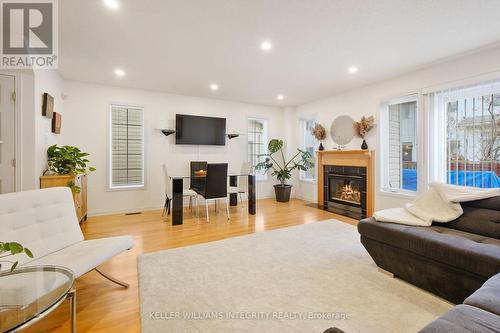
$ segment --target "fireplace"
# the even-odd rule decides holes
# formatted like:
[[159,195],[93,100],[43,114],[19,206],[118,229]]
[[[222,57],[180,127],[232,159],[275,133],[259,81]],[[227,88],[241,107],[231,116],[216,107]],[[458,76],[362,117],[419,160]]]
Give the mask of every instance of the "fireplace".
[[361,203],[360,183],[363,178],[356,176],[341,175],[335,174],[328,174],[329,191],[330,201],[338,202],[360,207]]
[[324,208],[332,212],[357,219],[361,219],[367,216],[366,211],[366,168],[362,167],[342,166],[336,166],[326,165],[324,168],[324,182],[325,186],[324,191]]
[[366,150],[324,150],[317,152],[317,163],[318,173],[317,190],[318,206],[326,210],[357,219],[372,216],[374,207],[374,152]]

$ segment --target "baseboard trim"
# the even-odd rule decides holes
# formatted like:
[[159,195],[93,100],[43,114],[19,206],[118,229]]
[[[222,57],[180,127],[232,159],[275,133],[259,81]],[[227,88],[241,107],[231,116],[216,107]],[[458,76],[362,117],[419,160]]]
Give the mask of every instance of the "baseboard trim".
[[[153,211],[158,210],[162,210],[164,206],[155,206],[151,207],[145,207],[126,210],[108,211],[94,212],[90,212],[88,213],[88,217],[94,217],[111,215],[128,214],[132,213]],[[257,197],[256,200],[260,200],[273,199],[275,198],[273,194],[272,196],[265,196]],[[200,201],[199,206],[201,207],[205,205]],[[248,200],[244,195],[244,202],[245,202],[249,201]]]

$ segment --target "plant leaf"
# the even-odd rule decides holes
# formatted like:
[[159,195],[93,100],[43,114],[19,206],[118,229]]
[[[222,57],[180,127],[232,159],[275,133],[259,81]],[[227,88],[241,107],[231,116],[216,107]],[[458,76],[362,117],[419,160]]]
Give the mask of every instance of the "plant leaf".
[[283,140],[275,139],[271,139],[268,145],[268,149],[271,155],[279,151],[283,148],[284,144]]
[[23,246],[21,244],[14,242],[10,242],[9,245],[11,254],[13,255],[24,252],[23,251]]
[[10,270],[11,272],[14,271],[18,264],[18,261],[17,261],[12,264],[14,265],[12,265]]
[[33,258],[34,257],[32,253],[28,248],[24,248],[24,251],[26,255],[30,258]]

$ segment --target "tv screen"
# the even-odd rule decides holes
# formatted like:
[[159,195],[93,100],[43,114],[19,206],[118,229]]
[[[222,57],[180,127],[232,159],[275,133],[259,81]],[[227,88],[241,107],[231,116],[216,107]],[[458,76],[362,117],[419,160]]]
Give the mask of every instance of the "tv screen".
[[176,114],[176,144],[201,145],[225,145],[226,119],[222,118],[207,117],[186,115]]

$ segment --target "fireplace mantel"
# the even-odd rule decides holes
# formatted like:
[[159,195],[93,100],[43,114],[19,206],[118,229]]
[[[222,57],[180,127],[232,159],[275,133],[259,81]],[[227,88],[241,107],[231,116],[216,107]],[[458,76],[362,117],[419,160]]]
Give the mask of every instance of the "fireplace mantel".
[[327,185],[325,181],[324,166],[341,166],[366,167],[366,193],[367,191],[366,206],[367,216],[372,216],[374,207],[374,152],[366,150],[326,150],[317,152],[318,182],[318,205],[323,208],[324,204],[324,196],[325,188]]

